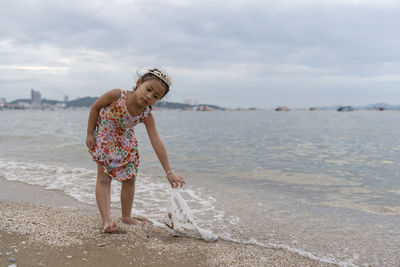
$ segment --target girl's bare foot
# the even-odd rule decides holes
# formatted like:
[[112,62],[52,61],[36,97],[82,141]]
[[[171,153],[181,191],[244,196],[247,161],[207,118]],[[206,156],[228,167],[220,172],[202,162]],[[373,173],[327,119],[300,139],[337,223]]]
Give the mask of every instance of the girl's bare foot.
[[115,221],[110,224],[111,223],[105,223],[103,226],[103,230],[100,232],[105,233],[113,233],[117,231],[117,224]]
[[142,220],[137,220],[131,217],[127,217],[129,218],[122,218],[122,222],[126,224],[128,224],[143,225],[147,223],[147,221],[146,220],[140,221]]

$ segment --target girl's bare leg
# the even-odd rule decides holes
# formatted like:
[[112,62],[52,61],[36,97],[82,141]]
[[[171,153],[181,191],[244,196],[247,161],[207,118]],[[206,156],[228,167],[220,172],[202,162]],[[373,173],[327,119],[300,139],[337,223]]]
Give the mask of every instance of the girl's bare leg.
[[97,173],[96,194],[96,198],[102,221],[102,227],[103,225],[102,233],[108,233],[115,232],[117,227],[116,222],[112,222],[110,211],[110,196],[111,178],[104,172],[102,168],[98,165]]
[[124,223],[131,224],[144,224],[144,222],[134,219],[131,216],[132,207],[134,198],[135,188],[135,178],[133,178],[122,182],[121,194],[120,198],[121,200],[122,216],[122,220]]

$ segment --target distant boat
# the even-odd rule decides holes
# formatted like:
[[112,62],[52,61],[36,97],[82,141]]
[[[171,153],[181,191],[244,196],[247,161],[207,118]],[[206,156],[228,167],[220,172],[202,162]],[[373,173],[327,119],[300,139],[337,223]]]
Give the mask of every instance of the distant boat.
[[200,106],[196,108],[196,111],[210,111],[214,110],[214,108],[207,106]]
[[341,106],[336,110],[341,112],[344,111],[353,111],[354,109],[350,106]]
[[289,108],[287,107],[278,107],[274,110],[277,111],[289,111]]

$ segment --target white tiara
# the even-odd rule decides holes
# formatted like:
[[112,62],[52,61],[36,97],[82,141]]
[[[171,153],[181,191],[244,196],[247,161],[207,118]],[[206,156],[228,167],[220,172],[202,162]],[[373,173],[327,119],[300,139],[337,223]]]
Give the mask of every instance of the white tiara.
[[137,75],[140,77],[143,77],[145,74],[150,73],[156,76],[166,83],[169,86],[171,86],[172,82],[170,76],[163,71],[160,70],[156,68],[144,68],[137,71]]

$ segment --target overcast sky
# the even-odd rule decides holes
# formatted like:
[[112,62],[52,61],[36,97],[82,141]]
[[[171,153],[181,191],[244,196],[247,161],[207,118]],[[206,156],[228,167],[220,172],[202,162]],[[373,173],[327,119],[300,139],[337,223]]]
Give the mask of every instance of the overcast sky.
[[98,96],[113,88],[132,88],[137,78],[134,74],[139,67],[156,66],[163,67],[171,76],[174,83],[166,100],[180,102],[186,99],[228,107],[251,107],[272,108],[278,106],[303,107],[343,104],[358,105],[380,102],[400,105],[400,1],[394,0],[295,0],[263,1],[162,0],[114,1],[0,0],[0,97],[5,97],[9,101],[19,98],[29,98],[31,87],[41,92],[43,98],[62,100],[65,94],[71,99],[87,96]]

